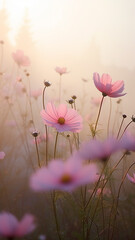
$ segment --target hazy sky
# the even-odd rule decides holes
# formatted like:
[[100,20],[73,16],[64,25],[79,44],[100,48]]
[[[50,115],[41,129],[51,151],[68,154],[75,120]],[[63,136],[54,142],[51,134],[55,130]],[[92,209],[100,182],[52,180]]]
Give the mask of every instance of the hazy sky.
[[[77,84],[82,84],[81,79],[82,77],[87,78],[90,80],[91,95],[97,92],[92,80],[92,73],[96,71],[102,74],[103,72],[111,74],[113,81],[120,80],[124,80],[125,84],[125,90],[128,94],[124,101],[128,111],[132,110],[130,114],[135,114],[135,109],[131,109],[130,105],[134,96],[135,82],[134,84],[135,64],[135,0],[22,0],[0,0],[0,7],[4,4],[8,11],[9,21],[11,30],[10,33],[10,38],[14,43],[17,31],[23,22],[26,9],[27,9],[29,15],[31,31],[35,40],[40,56],[38,62],[41,75],[40,79],[46,78],[55,84],[58,77],[54,69],[56,66],[67,67],[70,73],[64,76],[65,88],[71,88],[71,95],[82,89]],[[103,67],[100,69],[99,61]],[[93,47],[92,42],[97,46]]]
[[[82,52],[89,48],[91,38],[94,36],[101,49],[102,59],[103,63],[122,65],[132,68],[135,66],[135,50],[134,46],[135,40],[135,0],[22,0],[6,0],[5,3],[9,13],[10,25],[12,30],[10,36],[13,39],[15,32],[23,20],[24,12],[26,8],[28,8],[32,31],[35,38],[40,46],[52,51],[67,54],[81,56]],[[2,7],[2,0],[0,0]]]

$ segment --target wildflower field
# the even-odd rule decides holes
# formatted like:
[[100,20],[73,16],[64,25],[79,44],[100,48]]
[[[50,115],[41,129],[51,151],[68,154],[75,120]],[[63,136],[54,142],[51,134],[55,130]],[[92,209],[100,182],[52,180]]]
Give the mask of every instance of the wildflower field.
[[[135,121],[135,117],[131,115],[131,118],[121,111],[121,102],[123,98],[127,97],[124,87],[124,81],[120,80],[112,80],[110,74],[104,73],[100,76],[98,72],[94,72],[90,84],[94,84],[98,94],[100,92],[101,97],[89,96],[89,101],[85,102],[85,97],[82,105],[80,104],[78,96],[68,94],[70,99],[65,99],[63,94],[62,87],[65,75],[70,73],[66,67],[57,67],[52,71],[55,71],[58,82],[55,94],[50,94],[51,90],[53,84],[46,80],[42,80],[42,88],[34,89],[31,86],[31,75],[29,68],[31,62],[28,56],[21,50],[15,50],[11,55],[14,66],[14,73],[11,82],[11,76],[5,71],[0,73],[0,111],[1,115],[0,122],[1,135],[0,164],[0,235],[1,239],[14,239],[67,240],[126,239],[135,239],[134,229],[135,225],[134,217],[135,215],[134,205],[135,164],[134,160],[135,142],[135,135],[133,126]],[[89,84],[86,79],[81,79],[84,86]],[[116,102],[114,111],[112,114],[112,101]],[[111,100],[107,102],[108,106],[104,108],[106,99]],[[0,43],[3,49],[4,42],[2,40]]]
[[134,100],[135,84],[134,80],[135,72],[135,30],[134,26],[135,18],[135,1],[121,0],[70,0],[0,0],[0,240],[130,240],[135,240],[135,107]]

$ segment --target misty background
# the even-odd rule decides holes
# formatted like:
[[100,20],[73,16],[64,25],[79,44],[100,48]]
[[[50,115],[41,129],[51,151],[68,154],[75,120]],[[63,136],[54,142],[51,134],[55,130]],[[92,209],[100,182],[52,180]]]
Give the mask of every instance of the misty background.
[[[63,98],[64,102],[74,94],[83,98],[82,90],[83,84],[82,78],[87,79],[86,94],[90,96],[88,98],[102,96],[95,87],[92,80],[93,72],[106,73],[110,74],[113,81],[124,80],[126,96],[122,98],[123,106],[123,110],[127,115],[132,116],[135,112],[135,108],[133,102],[134,97],[135,53],[134,43],[135,41],[135,4],[134,0],[115,0],[111,1],[105,0],[71,0],[73,1],[65,0],[33,0],[35,1],[27,0],[22,1],[14,0],[0,0],[0,21],[1,25],[0,32],[0,38],[5,42],[4,47],[4,58],[2,71],[14,69],[11,53],[19,49],[23,50],[25,54],[31,58],[31,66],[29,70],[33,87],[43,87],[43,80],[46,79],[52,83],[52,93],[58,84],[59,78],[58,74],[54,70],[56,66],[67,67],[69,73],[64,75],[62,80]],[[116,102],[117,98],[112,101]]]

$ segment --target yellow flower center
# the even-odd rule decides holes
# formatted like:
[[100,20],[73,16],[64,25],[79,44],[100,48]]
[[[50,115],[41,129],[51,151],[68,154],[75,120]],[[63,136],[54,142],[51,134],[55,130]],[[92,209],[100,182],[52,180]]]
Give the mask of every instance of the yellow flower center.
[[68,184],[72,182],[72,179],[70,175],[69,174],[65,174],[61,177],[60,182],[64,184]]
[[59,124],[63,125],[65,123],[65,119],[63,117],[59,117],[58,122]]

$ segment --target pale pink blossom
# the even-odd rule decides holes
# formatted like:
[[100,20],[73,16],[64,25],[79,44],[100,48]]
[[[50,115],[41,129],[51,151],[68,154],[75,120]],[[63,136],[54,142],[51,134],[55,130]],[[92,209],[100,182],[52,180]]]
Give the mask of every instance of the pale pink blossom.
[[17,50],[16,52],[12,53],[12,56],[14,60],[19,67],[23,66],[23,67],[31,65],[30,64],[30,59],[26,56],[25,56],[23,51],[21,50]]
[[47,104],[46,109],[41,111],[41,115],[43,120],[46,125],[53,127],[59,132],[69,131],[74,132],[79,132],[82,128],[82,118],[78,113],[76,110],[72,109],[68,109],[66,105],[61,103],[57,109],[52,102],[51,102]]
[[96,98],[91,98],[91,101],[92,105],[99,107],[98,106],[100,105],[101,101],[102,98],[100,97]]
[[101,78],[100,77],[98,73],[94,73],[93,76],[94,83],[97,89],[101,92],[102,92],[103,96],[107,96],[115,98],[118,97],[125,95],[127,93],[122,93],[124,89],[124,82],[122,80],[114,82],[113,84],[112,81],[112,80],[109,74],[103,74]]
[[130,182],[135,184],[135,173],[133,173],[133,177],[132,177],[128,174],[127,173],[127,178],[128,178]]
[[12,102],[11,97],[12,99],[12,90],[9,84],[5,85],[1,90],[0,93],[3,98],[7,100],[11,100],[9,101]]
[[22,81],[22,77],[20,76],[19,76],[16,78],[16,82],[21,82]]
[[30,214],[23,215],[25,216],[19,221],[17,219],[13,214],[6,212],[2,212],[4,213],[0,213],[0,236],[7,237],[7,238],[22,237],[25,235],[29,234],[31,232],[35,229],[34,217]]
[[12,128],[16,126],[16,124],[15,120],[7,120],[5,123],[6,126],[12,127]]
[[68,73],[67,70],[67,68],[65,67],[57,67],[56,66],[55,71],[61,75]]
[[109,188],[104,188],[102,191],[102,188],[98,188],[96,192],[96,194],[98,197],[101,193],[101,191],[103,195],[109,197],[111,193],[111,192]]
[[17,83],[17,80],[14,84],[14,90],[15,90],[17,95],[22,96],[23,94],[27,92],[27,91],[23,83],[24,82],[18,81]]
[[112,137],[109,138],[103,141],[98,140],[94,139],[91,140],[85,143],[83,143],[79,150],[75,153],[75,156],[79,156],[77,157],[83,160],[89,160],[98,159],[105,160],[112,155],[112,154],[121,149],[121,145],[118,140]]
[[0,154],[0,160],[4,159],[5,155],[5,152],[1,151]]
[[121,147],[123,149],[130,151],[135,151],[135,136],[130,133],[131,132],[126,132],[122,137],[120,141]]
[[[42,136],[40,133],[40,135],[36,137],[36,141],[38,145],[39,144],[46,141],[46,134],[42,134]],[[52,136],[51,134],[48,134],[48,140],[51,140]],[[35,144],[35,137],[32,142],[33,143]]]
[[46,236],[42,234],[40,236],[39,234],[38,240],[46,240]]
[[35,90],[31,90],[30,95],[32,97],[36,100],[38,99],[38,97],[42,95],[42,89],[37,89]]
[[[103,195],[109,197],[111,193],[110,189],[108,188],[104,188],[102,191],[102,188],[98,188],[96,191],[96,196],[98,197],[101,193],[101,191]],[[91,194],[93,193],[93,190],[91,189],[87,191]]]
[[88,183],[92,183],[96,181],[97,181],[97,168],[95,164],[84,165],[82,162],[77,159],[73,158],[71,160],[71,158],[66,161],[65,162],[59,159],[55,159],[50,161],[47,167],[42,168],[40,169],[35,173],[31,176],[30,183],[31,188],[36,191],[51,190],[55,190],[71,191],[75,189],[75,188]]

